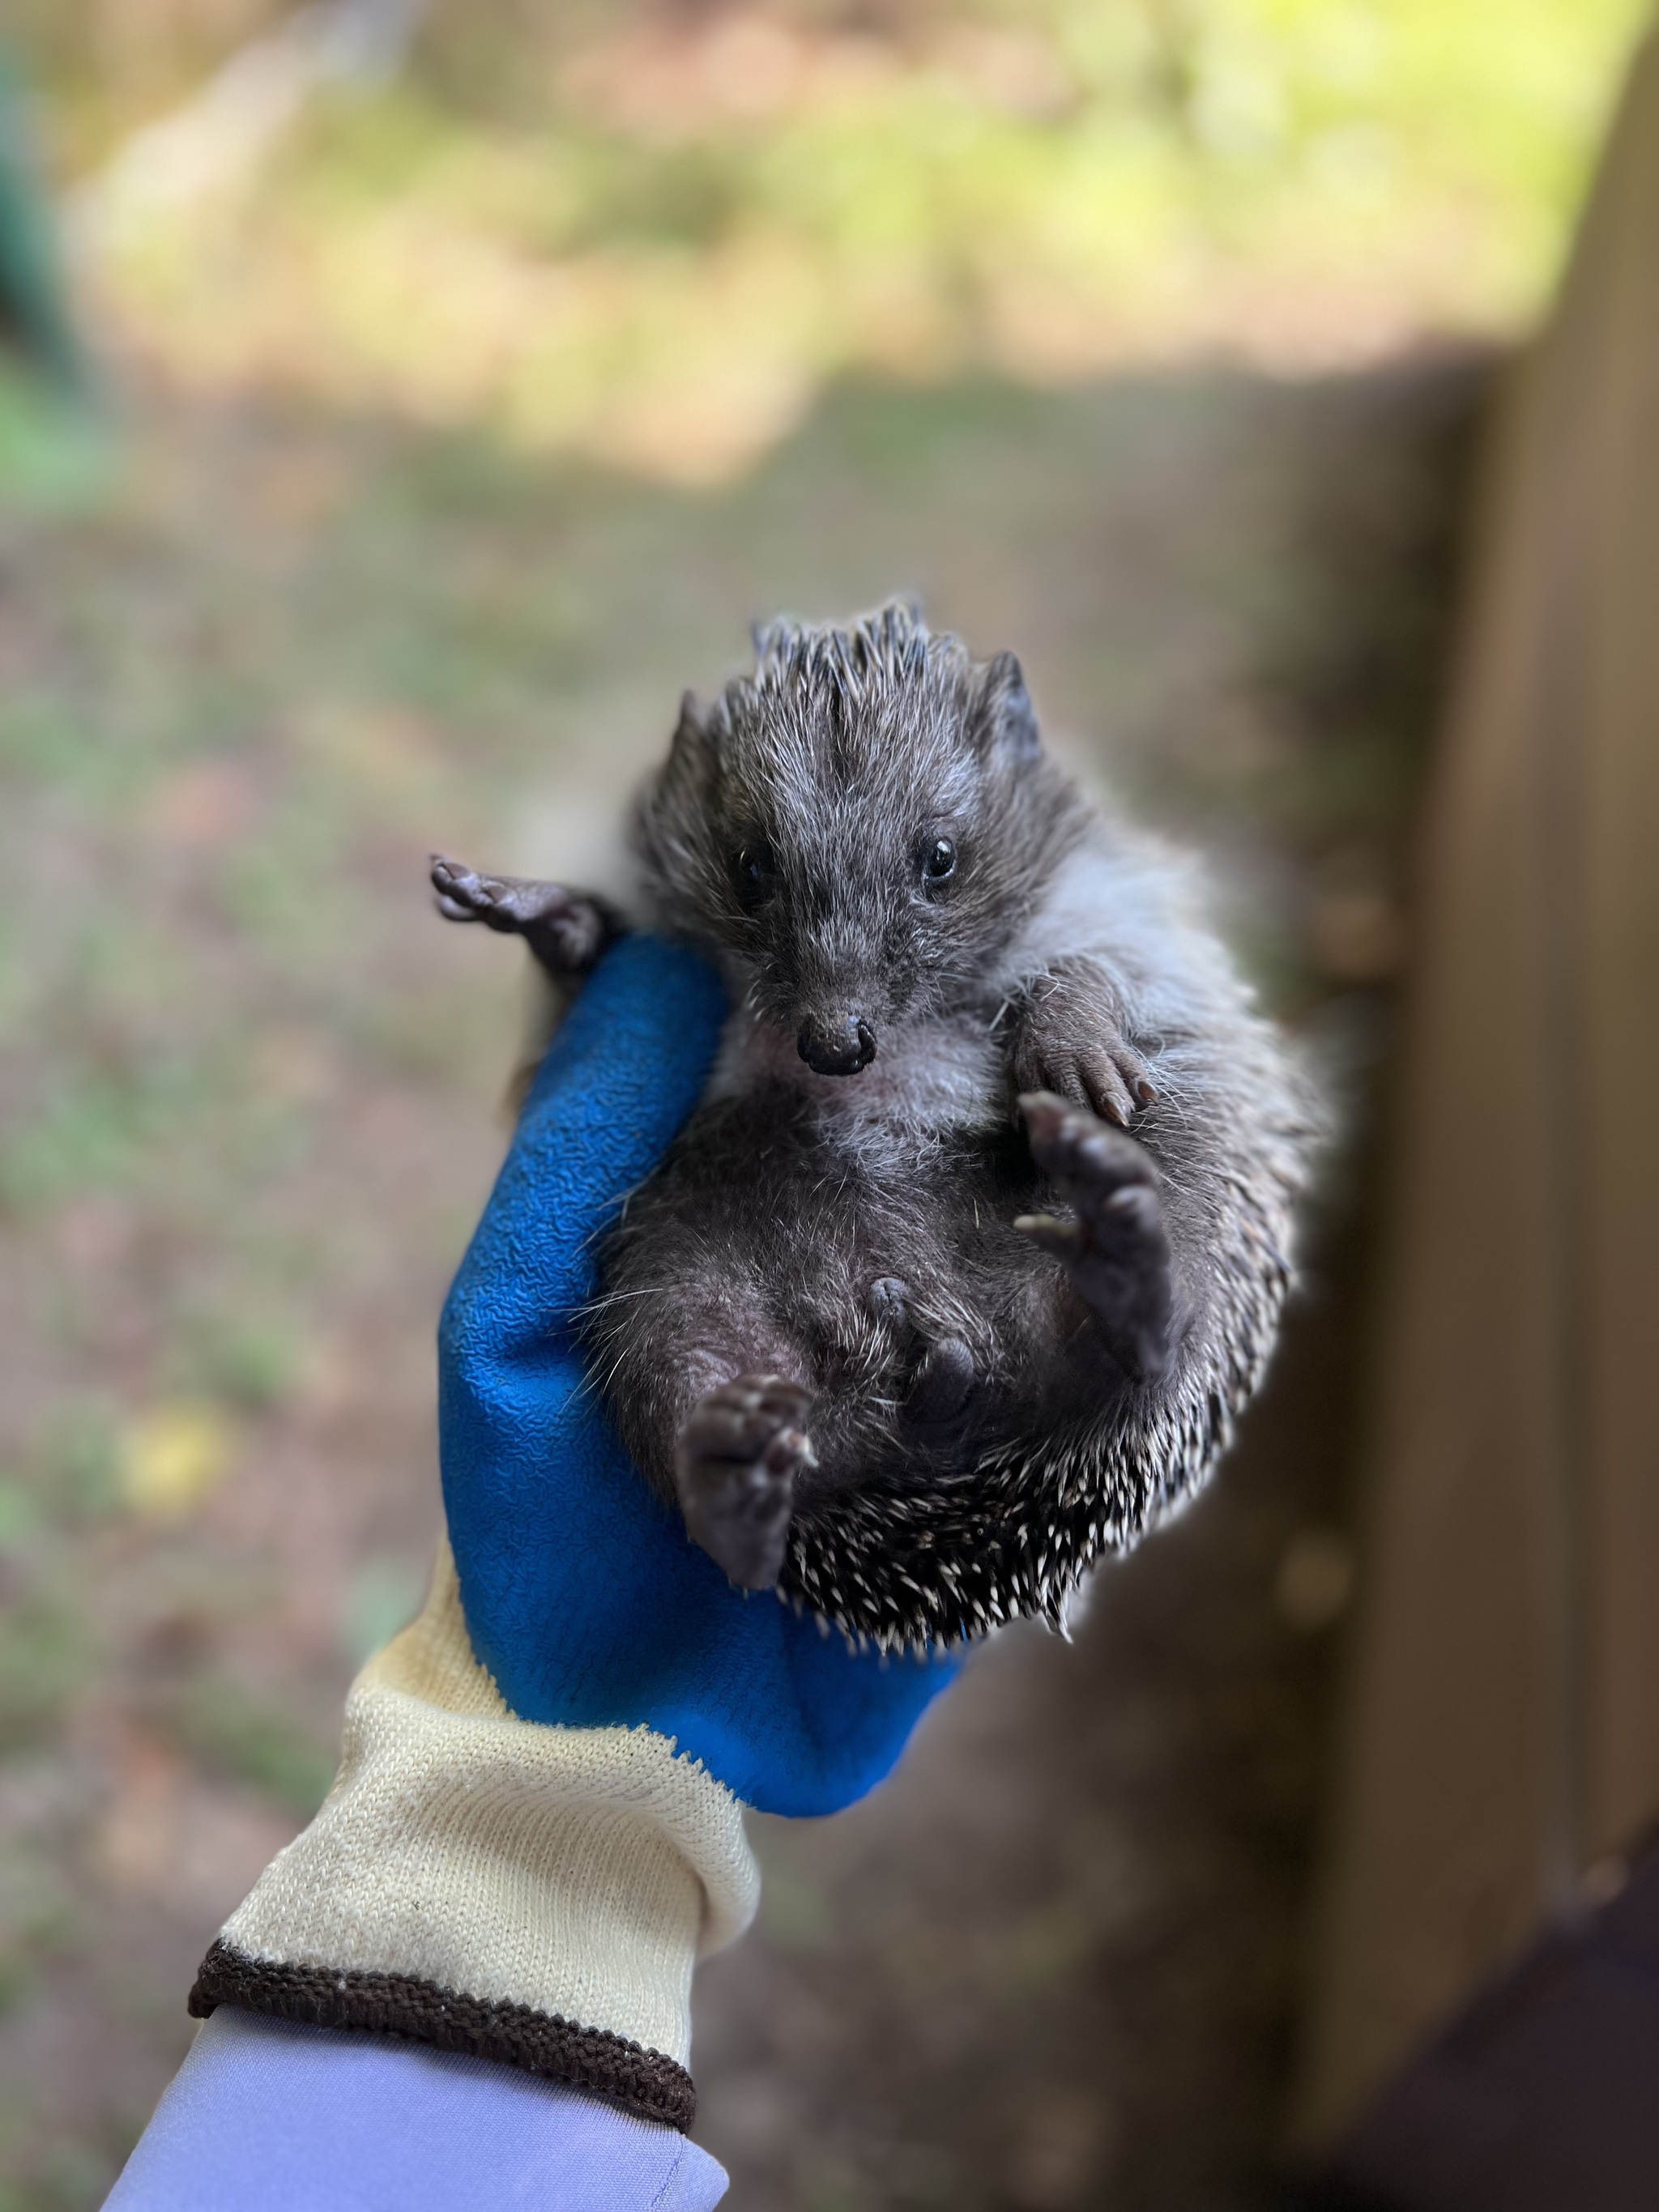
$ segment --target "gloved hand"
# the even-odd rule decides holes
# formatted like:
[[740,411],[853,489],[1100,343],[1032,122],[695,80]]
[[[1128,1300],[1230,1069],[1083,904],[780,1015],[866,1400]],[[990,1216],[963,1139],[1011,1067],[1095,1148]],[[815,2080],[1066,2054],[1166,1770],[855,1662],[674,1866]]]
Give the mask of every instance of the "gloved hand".
[[210,1951],[191,2002],[201,2013],[222,2002],[325,2025],[376,2027],[509,2061],[682,2126],[690,2125],[689,1989],[693,1958],[742,1932],[758,1896],[738,1801],[784,1814],[826,1814],[854,1801],[890,1770],[923,1707],[954,1674],[955,1659],[880,1658],[777,1601],[735,1590],[629,1462],[586,1366],[575,1317],[594,1291],[598,1237],[692,1109],[711,1064],[725,1008],[715,977],[691,953],[635,937],[612,948],[583,990],[537,1076],[506,1164],[448,1300],[440,1338],[441,1454],[449,1537],[423,1616],[365,1668],[350,1696],[340,1778],[315,1822],[273,1865]]
[[595,1291],[595,1241],[624,1194],[648,1173],[695,1104],[708,1071],[725,1008],[717,979],[692,953],[636,937],[613,948],[577,1001],[536,1079],[509,1158],[451,1293],[441,1334],[440,1409],[445,1504],[472,1648],[520,1717],[580,1726],[643,1723],[675,1741],[750,1805],[779,1814],[825,1814],[860,1797],[892,1767],[921,1711],[948,1679],[953,1665],[860,1655],[772,1595],[750,1597],[735,1589],[634,1468],[587,1376],[574,1316]]

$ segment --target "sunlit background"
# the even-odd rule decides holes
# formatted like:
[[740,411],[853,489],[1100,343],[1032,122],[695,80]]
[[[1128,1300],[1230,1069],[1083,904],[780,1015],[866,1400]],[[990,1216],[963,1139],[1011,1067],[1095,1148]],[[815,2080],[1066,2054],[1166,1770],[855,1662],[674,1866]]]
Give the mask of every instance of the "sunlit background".
[[195,395],[255,388],[434,425],[483,424],[530,452],[569,449],[673,482],[703,483],[742,468],[799,422],[828,380],[859,372],[925,386],[975,371],[1052,388],[1121,364],[1215,353],[1291,372],[1369,360],[1426,334],[1501,335],[1522,324],[1547,289],[1638,10],[1632,0],[1514,0],[1502,9],[1463,0],[1010,0],[1006,5],[546,6],[532,0],[355,0],[290,12],[244,0],[12,0],[15,47],[40,95],[38,125],[105,342]]
[[707,1975],[696,2053],[705,2140],[732,2168],[737,2212],[1242,2206],[1275,2151],[1334,1637],[1349,1595],[1349,1414],[1367,1227],[1366,1117],[1406,935],[1401,860],[1437,693],[1469,468],[1494,368],[1547,300],[1643,10],[1624,0],[1115,0],[789,8],[345,0],[297,11],[240,0],[13,0],[5,15],[0,395],[0,2209],[68,2212],[98,2203],[189,2039],[183,1992],[216,1923],[325,1790],[349,1671],[416,1603],[435,1527],[430,1335],[439,1299],[493,1170],[518,1023],[519,955],[430,916],[422,860],[434,845],[503,867],[600,866],[628,781],[661,744],[682,686],[718,684],[760,613],[844,611],[908,586],[981,651],[1015,647],[1060,740],[1154,817],[1211,849],[1240,951],[1349,1098],[1353,1139],[1330,1179],[1313,1281],[1279,1381],[1221,1490],[1103,1588],[1079,1644],[1008,1637],[930,1724],[901,1779],[857,1814],[816,1828],[757,1823],[769,1897],[759,1934]]

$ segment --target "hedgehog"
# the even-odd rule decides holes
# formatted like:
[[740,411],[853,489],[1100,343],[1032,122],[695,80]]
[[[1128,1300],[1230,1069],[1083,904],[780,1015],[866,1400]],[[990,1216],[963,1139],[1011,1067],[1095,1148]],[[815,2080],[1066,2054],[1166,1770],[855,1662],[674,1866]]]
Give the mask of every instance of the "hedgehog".
[[641,925],[697,949],[724,978],[730,1009],[702,1097],[664,1160],[629,1197],[599,1250],[599,1291],[583,1317],[593,1372],[638,1467],[734,1585],[778,1595],[883,1650],[937,1649],[1026,1615],[1063,1628],[1069,1601],[1096,1561],[1128,1550],[1206,1481],[1267,1364],[1292,1272],[1292,1228],[1319,1122],[1306,1077],[1208,924],[1194,866],[1090,799],[1045,748],[1018,660],[1006,652],[981,664],[905,602],[842,624],[780,619],[755,632],[756,664],[707,707],[687,694],[666,759],[640,794],[632,824],[637,882],[624,907],[553,883],[489,876],[435,856],[432,880],[444,915],[520,935],[565,1000],[620,931]]

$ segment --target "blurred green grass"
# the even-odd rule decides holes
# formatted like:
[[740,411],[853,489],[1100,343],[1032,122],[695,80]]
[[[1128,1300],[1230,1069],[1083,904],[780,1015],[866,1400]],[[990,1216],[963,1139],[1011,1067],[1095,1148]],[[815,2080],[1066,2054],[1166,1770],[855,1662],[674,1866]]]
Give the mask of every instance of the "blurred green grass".
[[27,0],[15,33],[42,83],[56,170],[76,216],[87,294],[125,349],[195,389],[270,386],[431,422],[488,422],[528,447],[570,447],[646,473],[702,483],[746,465],[799,420],[827,379],[872,371],[927,381],[980,370],[1048,385],[1202,348],[1291,369],[1358,362],[1430,331],[1491,335],[1518,329],[1547,294],[1643,6],[1632,0],[957,0],[957,3],[570,9],[513,0],[436,0],[402,67],[380,82],[324,87],[279,131],[220,123],[187,190],[133,157],[139,128],[186,107],[231,53],[256,54],[274,9],[116,0],[71,14]]

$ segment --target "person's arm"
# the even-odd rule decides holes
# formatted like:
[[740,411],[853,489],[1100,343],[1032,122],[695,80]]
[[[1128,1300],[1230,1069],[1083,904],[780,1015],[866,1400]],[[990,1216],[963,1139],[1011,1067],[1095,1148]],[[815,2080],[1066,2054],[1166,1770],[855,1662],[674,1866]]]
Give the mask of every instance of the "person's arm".
[[[776,1601],[736,1591],[631,1465],[588,1377],[577,1317],[595,1289],[595,1245],[627,1192],[647,1174],[696,1100],[717,1042],[724,1008],[714,977],[687,952],[631,938],[606,954],[552,1046],[446,1310],[439,1358],[441,1449],[448,1535],[422,1616],[362,1670],[348,1703],[341,1771],[326,1804],[228,1921],[202,1965],[191,2008],[206,2016],[224,2007],[323,2030],[392,2034],[580,2092],[667,2134],[690,2126],[690,1988],[695,1959],[740,1934],[757,1903],[757,1875],[742,1830],[742,1804],[786,1814],[824,1814],[854,1801],[890,1770],[922,1709],[955,1673],[951,1658],[882,1660]],[[309,2194],[308,2212],[364,2200]]]
[[108,2202],[107,2212],[713,2212],[727,2185],[724,2169],[679,2132],[512,2068],[383,2035],[302,2026],[222,2006],[207,2021]]

